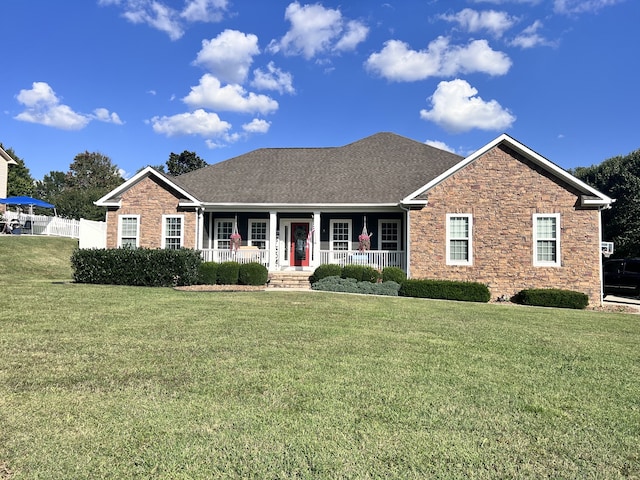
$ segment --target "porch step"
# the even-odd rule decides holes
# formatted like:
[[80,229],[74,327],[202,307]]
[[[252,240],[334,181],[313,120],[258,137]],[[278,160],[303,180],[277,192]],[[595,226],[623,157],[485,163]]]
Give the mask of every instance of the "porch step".
[[272,272],[270,275],[270,280],[267,288],[287,288],[306,289],[310,289],[309,277],[311,276],[312,272]]

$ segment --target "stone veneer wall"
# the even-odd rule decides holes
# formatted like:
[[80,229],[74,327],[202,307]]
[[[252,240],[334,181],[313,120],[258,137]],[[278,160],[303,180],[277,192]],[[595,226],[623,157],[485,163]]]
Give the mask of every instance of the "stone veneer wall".
[[[411,278],[443,279],[480,282],[488,285],[494,299],[503,295],[511,296],[525,288],[559,288],[582,292],[588,295],[592,305],[599,305],[601,301],[599,214],[598,209],[582,209],[579,205],[579,193],[568,186],[562,185],[540,168],[515,152],[503,146],[497,146],[428,192],[428,203],[423,209],[410,211],[411,251]],[[560,213],[560,239],[561,267],[533,267],[533,217],[534,213],[545,214]],[[472,238],[473,266],[446,266],[446,214],[471,213],[473,217]]]
[[123,215],[140,215],[140,247],[149,248],[160,248],[162,243],[162,215],[184,215],[184,229],[183,246],[187,248],[196,248],[196,230],[197,216],[195,210],[185,210],[178,207],[179,198],[151,177],[147,177],[134,185],[124,193],[120,209],[110,209],[107,213],[107,248],[116,248],[118,240],[118,216]]

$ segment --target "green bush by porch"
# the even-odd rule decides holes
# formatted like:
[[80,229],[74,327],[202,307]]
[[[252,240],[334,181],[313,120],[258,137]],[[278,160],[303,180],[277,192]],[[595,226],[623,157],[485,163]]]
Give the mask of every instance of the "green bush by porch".
[[465,282],[438,280],[407,279],[402,284],[399,293],[400,296],[437,299],[454,300],[476,302],[488,302],[491,298],[489,289],[486,285],[475,282]]
[[189,249],[172,250],[168,249],[128,248],[116,249],[76,249],[73,253],[71,259],[74,281],[80,283],[160,287],[193,285],[198,282],[199,270],[202,260],[198,251]]
[[582,309],[587,308],[589,301],[588,296],[583,293],[574,291],[557,289],[527,289],[521,291],[510,300],[515,303],[526,305],[563,308]]

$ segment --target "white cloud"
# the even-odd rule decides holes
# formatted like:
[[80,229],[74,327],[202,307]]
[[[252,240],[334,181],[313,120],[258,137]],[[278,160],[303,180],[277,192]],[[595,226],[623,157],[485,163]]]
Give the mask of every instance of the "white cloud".
[[243,125],[242,127],[245,132],[250,133],[267,133],[271,125],[271,122],[266,121],[262,119],[255,118],[249,123]]
[[20,91],[16,98],[26,109],[14,118],[21,121],[29,122],[66,130],[79,130],[85,127],[94,119],[120,125],[123,123],[116,112],[110,113],[107,109],[101,108],[96,109],[93,115],[88,115],[76,112],[70,107],[61,103],[53,89],[45,82],[33,82],[31,89],[24,89]]
[[223,18],[228,4],[228,0],[193,0],[187,3],[181,13],[181,17],[191,22],[220,22]]
[[253,34],[247,34],[234,30],[227,29],[221,33],[214,39],[202,41],[202,48],[198,53],[194,64],[203,66],[222,81],[230,83],[243,83],[246,79],[254,56],[260,53],[257,36]]
[[274,62],[270,62],[267,66],[267,70],[266,72],[260,69],[254,70],[254,78],[250,85],[261,90],[272,90],[284,93],[294,94],[295,90],[293,86],[293,78],[291,73],[283,71],[275,66]]
[[595,13],[603,8],[621,3],[623,0],[554,0],[554,11],[557,13],[566,14]]
[[380,52],[372,54],[365,63],[365,67],[370,71],[392,81],[415,81],[437,76],[444,77],[452,76],[462,73],[468,73],[479,72],[491,75],[505,75],[513,64],[506,54],[491,49],[486,40],[477,40],[471,41],[465,46],[450,45],[447,37],[440,36],[429,44],[427,49],[418,51],[410,49],[407,43],[397,40],[388,40]]
[[542,21],[536,20],[534,23],[526,28],[510,42],[512,45],[524,48],[531,48],[539,46],[553,46],[557,45],[557,42],[550,41],[543,37],[537,31],[543,27]]
[[98,4],[103,6],[114,5],[123,8],[122,16],[134,24],[144,24],[168,34],[173,41],[183,37],[185,30],[185,22],[216,22],[221,21],[227,8],[228,0],[186,0],[183,10],[177,10],[158,0],[99,0]]
[[487,31],[497,37],[501,37],[503,33],[512,27],[518,20],[505,12],[501,12],[493,10],[482,11],[478,11],[468,8],[466,8],[455,14],[441,15],[440,18],[447,21],[456,23],[467,32],[474,33],[482,31]]
[[497,101],[493,100],[487,102],[477,95],[478,91],[467,82],[460,79],[440,82],[436,90],[430,99],[432,106],[432,110],[420,110],[420,117],[425,120],[431,121],[452,132],[464,132],[475,128],[483,130],[503,130],[510,127],[515,120],[514,116],[500,105]]
[[368,27],[361,22],[353,20],[345,22],[340,10],[325,8],[320,3],[302,6],[297,2],[292,2],[285,11],[285,18],[291,22],[291,29],[279,40],[271,40],[269,50],[275,53],[281,51],[287,55],[301,55],[308,59],[320,54],[324,54],[355,49],[359,43],[365,39],[369,31]]
[[441,141],[433,140],[428,140],[424,142],[425,144],[451,153],[456,153],[454,149],[445,143]]
[[170,116],[154,117],[151,120],[153,130],[157,133],[163,134],[169,137],[180,135],[198,135],[204,137],[215,137],[224,136],[232,126],[228,122],[222,121],[216,113],[205,112],[204,110],[199,109],[195,111]]
[[92,118],[104,122],[109,123],[113,123],[119,125],[123,125],[123,123],[116,112],[109,112],[109,110],[105,108],[98,108],[94,110]]
[[200,80],[199,85],[191,88],[191,92],[185,97],[182,100],[192,107],[201,107],[219,110],[247,113],[256,113],[266,114],[271,113],[277,110],[279,106],[277,101],[266,95],[259,95],[252,92],[247,93],[245,89],[241,86],[236,84],[229,84],[223,87],[217,78],[209,74],[205,74]]

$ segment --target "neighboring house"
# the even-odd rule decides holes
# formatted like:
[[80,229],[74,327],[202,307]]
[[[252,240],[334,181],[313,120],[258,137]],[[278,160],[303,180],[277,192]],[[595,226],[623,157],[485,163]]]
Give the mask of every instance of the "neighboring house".
[[[95,203],[107,208],[107,247],[112,248],[125,246],[171,248],[186,247],[200,249],[207,261],[259,261],[271,270],[311,270],[323,263],[359,263],[381,268],[393,265],[404,269],[411,278],[423,278],[477,281],[488,285],[493,297],[510,296],[525,288],[563,288],[587,293],[591,303],[600,304],[602,296],[600,210],[609,207],[613,200],[589,186],[509,136],[504,134],[466,158],[391,133],[379,133],[343,147],[317,148],[264,148],[173,178],[148,167]],[[358,238],[364,227],[372,234],[370,251],[360,252]],[[240,249],[235,251],[229,236],[237,230],[242,239]]]
[[[8,165],[14,165],[18,163],[0,147],[0,198],[7,198]],[[7,207],[2,206],[3,209]]]

